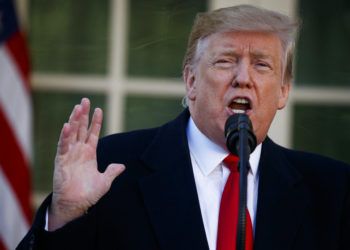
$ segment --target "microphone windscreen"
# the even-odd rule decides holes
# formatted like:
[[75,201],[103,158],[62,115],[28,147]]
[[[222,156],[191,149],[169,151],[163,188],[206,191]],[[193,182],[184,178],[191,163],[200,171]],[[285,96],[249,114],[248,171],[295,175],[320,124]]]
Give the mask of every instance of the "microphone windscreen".
[[239,132],[242,128],[243,129],[247,131],[248,145],[249,149],[249,153],[253,151],[255,149],[257,142],[256,143],[256,138],[253,131],[253,127],[248,115],[244,114],[234,114],[228,118],[225,125],[225,129],[226,145],[229,151],[234,154],[238,155],[239,136]]

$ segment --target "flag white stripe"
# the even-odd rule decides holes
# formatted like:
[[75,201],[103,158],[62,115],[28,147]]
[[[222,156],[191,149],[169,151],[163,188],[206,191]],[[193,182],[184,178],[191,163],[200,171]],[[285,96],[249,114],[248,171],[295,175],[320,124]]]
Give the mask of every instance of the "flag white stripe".
[[31,150],[31,104],[28,92],[22,79],[19,71],[8,50],[4,46],[0,46],[0,67],[1,71],[0,78],[0,104],[10,124],[14,131],[15,136],[26,159],[30,162],[32,153]]
[[26,222],[25,217],[21,210],[21,206],[18,202],[9,182],[7,180],[2,170],[2,166],[0,164],[0,202],[1,200],[0,219],[1,224],[0,229],[0,233],[2,240],[4,244],[7,249],[14,249],[27,232],[29,230],[29,226]]

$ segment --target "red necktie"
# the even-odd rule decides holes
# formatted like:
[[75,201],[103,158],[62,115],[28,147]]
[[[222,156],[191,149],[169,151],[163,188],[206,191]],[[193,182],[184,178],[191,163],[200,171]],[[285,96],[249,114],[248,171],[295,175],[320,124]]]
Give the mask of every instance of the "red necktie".
[[[224,159],[225,166],[230,169],[230,174],[225,185],[221,200],[219,216],[218,228],[217,241],[217,250],[235,250],[236,248],[237,223],[238,219],[239,199],[239,186],[238,157],[231,154]],[[253,235],[252,224],[248,210],[246,212],[246,237],[245,250],[253,250]]]

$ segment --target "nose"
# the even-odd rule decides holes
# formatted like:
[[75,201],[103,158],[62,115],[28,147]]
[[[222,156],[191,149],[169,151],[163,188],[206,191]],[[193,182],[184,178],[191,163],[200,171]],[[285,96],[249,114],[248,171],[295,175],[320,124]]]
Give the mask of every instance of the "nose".
[[249,63],[247,62],[241,61],[241,62],[236,69],[235,76],[232,83],[233,87],[239,87],[243,88],[246,87],[250,88],[251,86],[251,81],[249,71]]

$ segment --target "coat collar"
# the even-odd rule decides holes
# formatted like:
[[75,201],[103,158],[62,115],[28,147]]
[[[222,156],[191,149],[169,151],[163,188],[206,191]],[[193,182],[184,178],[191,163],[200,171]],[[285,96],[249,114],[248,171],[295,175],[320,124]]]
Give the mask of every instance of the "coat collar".
[[140,180],[139,184],[146,208],[160,245],[160,249],[209,249],[202,220],[200,208],[192,169],[186,134],[186,128],[190,112],[186,109],[177,119],[161,127],[153,142],[144,153],[142,157],[143,162],[150,168],[154,170],[152,174]]

